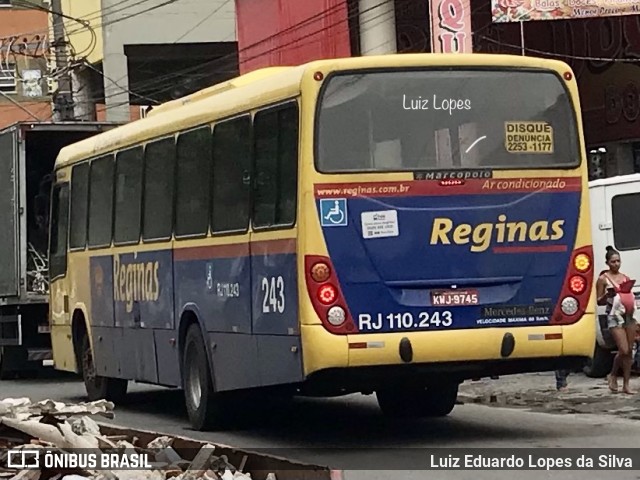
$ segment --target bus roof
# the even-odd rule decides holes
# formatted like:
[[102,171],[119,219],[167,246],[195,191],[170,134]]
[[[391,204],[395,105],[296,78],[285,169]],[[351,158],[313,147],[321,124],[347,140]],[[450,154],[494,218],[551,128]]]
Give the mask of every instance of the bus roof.
[[163,112],[180,107],[192,102],[205,99],[231,89],[241,87],[273,75],[277,73],[281,73],[289,70],[294,67],[266,67],[245,74],[230,80],[217,84],[181,98],[167,102],[159,106],[152,108],[148,115],[149,117],[157,114]]
[[166,103],[154,108],[147,117],[65,147],[61,150],[56,162],[56,168],[62,168],[84,160],[153,139],[169,135],[210,122],[214,119],[228,117],[247,110],[247,105],[259,106],[299,95],[301,91],[301,84],[306,72],[382,68],[485,66],[498,68],[508,66],[527,68],[553,69],[559,71],[572,71],[566,63],[556,60],[513,55],[475,54],[395,54],[390,55],[354,57],[320,60],[294,67],[271,67],[257,70],[199,91],[186,97]]

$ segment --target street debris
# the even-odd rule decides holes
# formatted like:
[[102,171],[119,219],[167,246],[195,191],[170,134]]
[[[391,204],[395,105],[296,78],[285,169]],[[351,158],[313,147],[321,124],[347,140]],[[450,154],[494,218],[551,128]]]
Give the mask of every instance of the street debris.
[[[513,408],[554,414],[606,414],[636,420],[640,420],[640,406],[635,395],[612,394],[609,390],[606,379],[592,379],[580,374],[570,374],[568,391],[560,392],[556,390],[553,372],[538,373],[503,376],[498,380],[486,380],[466,382],[460,387],[458,399],[461,403],[487,405],[485,406]],[[637,389],[636,379],[632,379],[632,388]]]
[[[109,434],[114,427],[100,426],[89,415],[98,415],[108,418],[114,418],[114,404],[106,401],[74,404],[67,404],[50,400],[34,403],[27,398],[0,400],[0,479],[31,480],[169,480],[254,480],[250,473],[243,473],[248,457],[244,455],[237,466],[231,464],[227,455],[217,453],[218,446],[205,444],[196,448],[190,443],[189,448],[179,447],[175,438],[161,435],[145,440],[141,437],[149,437],[149,433],[124,430],[124,434]],[[99,465],[88,460],[63,465],[58,462],[54,465],[43,464],[40,459],[39,469],[15,468],[16,460],[9,461],[9,448],[13,452],[20,452],[20,466],[34,466],[33,459],[49,455],[65,458],[63,453],[74,454],[73,458],[100,459]],[[274,472],[265,471],[259,479],[278,480]],[[103,469],[105,459],[121,468]],[[135,459],[144,459],[141,463]]]

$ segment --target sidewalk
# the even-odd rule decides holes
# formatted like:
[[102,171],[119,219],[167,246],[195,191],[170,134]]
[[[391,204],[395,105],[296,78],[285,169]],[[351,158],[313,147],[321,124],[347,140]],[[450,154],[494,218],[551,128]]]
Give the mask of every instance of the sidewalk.
[[[632,395],[610,393],[605,379],[591,379],[582,374],[571,374],[568,378],[568,392],[560,392],[556,391],[554,371],[542,373],[504,376],[496,380],[467,381],[460,386],[458,400],[464,403],[473,403],[499,407],[520,408],[540,412],[562,414],[566,413],[589,414],[609,414],[631,419],[640,420],[640,379],[631,376],[631,389],[639,393]],[[622,378],[619,378],[619,388],[622,389]]]

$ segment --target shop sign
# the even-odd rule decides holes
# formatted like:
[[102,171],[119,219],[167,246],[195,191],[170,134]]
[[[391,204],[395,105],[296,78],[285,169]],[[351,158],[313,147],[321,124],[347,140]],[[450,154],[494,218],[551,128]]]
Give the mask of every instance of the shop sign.
[[470,4],[470,0],[432,0],[430,16],[431,20],[432,44],[432,52],[437,53],[472,53],[472,42],[471,25]]
[[640,14],[640,2],[636,0],[491,0],[493,23],[545,20],[580,19]]

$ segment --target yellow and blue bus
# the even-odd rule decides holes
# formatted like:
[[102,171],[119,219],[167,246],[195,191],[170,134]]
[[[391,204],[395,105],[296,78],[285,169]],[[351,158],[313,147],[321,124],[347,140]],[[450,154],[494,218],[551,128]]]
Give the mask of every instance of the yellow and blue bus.
[[576,367],[592,356],[595,337],[593,274],[586,164],[577,87],[569,66],[557,61],[516,56],[411,54],[323,60],[300,66],[262,69],[159,107],[145,118],[64,148],[57,159],[53,192],[50,255],[51,287],[50,312],[55,368],[82,373],[89,398],[122,399],[130,380],[184,389],[189,421],[198,429],[217,427],[236,395],[272,387],[290,394],[327,396],[374,391],[383,414],[395,416],[444,416],[453,410],[460,382],[473,378]]

